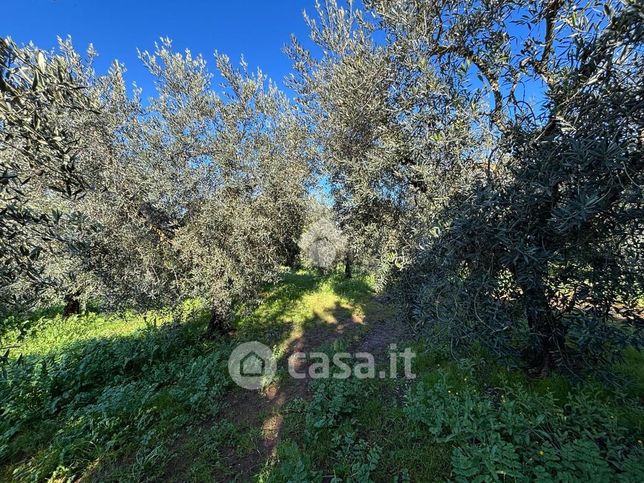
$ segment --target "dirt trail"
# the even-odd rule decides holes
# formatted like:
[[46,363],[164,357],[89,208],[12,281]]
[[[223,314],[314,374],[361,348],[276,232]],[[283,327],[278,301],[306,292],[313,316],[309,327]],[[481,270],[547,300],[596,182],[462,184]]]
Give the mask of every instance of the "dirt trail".
[[394,318],[390,318],[381,321],[373,325],[365,336],[356,345],[352,346],[352,351],[359,352],[368,352],[377,357],[387,352],[390,344],[397,344],[406,340],[410,337],[411,333],[408,325],[403,323],[399,320]]
[[[256,450],[239,459],[232,447],[226,457],[229,474],[225,476],[236,475],[239,481],[247,481],[260,470],[265,463],[275,456],[277,446],[280,440],[284,419],[283,409],[286,404],[299,398],[305,400],[310,398],[310,378],[298,379],[286,377],[279,382],[274,382],[259,391],[247,391],[240,388],[233,393],[228,400],[222,416],[235,424],[241,431],[251,428],[261,428],[261,441]],[[346,338],[349,342],[349,352],[369,351],[375,355],[386,352],[390,342],[397,342],[406,334],[398,319],[392,317],[384,318],[378,314],[386,314],[390,311],[376,301],[371,301],[371,314],[367,317],[352,315],[350,311],[344,311],[331,318],[332,322],[320,318],[317,324],[311,328],[303,330],[294,329],[285,343],[285,354],[289,355],[295,352],[308,352],[327,347],[340,338]],[[297,370],[301,373],[306,373],[309,363],[299,360]],[[357,340],[351,341],[365,330],[368,332]],[[280,361],[285,368],[286,360]]]
[[[264,463],[274,456],[279,441],[284,420],[282,409],[289,402],[299,399],[308,399],[310,395],[310,378],[298,379],[286,377],[281,381],[272,383],[259,391],[248,391],[240,388],[233,392],[227,402],[222,417],[231,421],[241,430],[254,427],[261,428],[261,444],[252,452],[240,459],[236,455],[232,447],[227,457],[230,474],[236,474],[239,481],[248,481],[250,477],[259,471]],[[361,318],[349,316],[338,320],[336,324],[320,320],[318,325],[304,331],[294,329],[285,343],[287,355],[296,352],[310,352],[333,343],[337,339],[354,331],[365,323]],[[297,360],[296,370],[301,373],[307,373],[308,363],[302,360]],[[285,366],[287,360],[282,360],[279,365]]]

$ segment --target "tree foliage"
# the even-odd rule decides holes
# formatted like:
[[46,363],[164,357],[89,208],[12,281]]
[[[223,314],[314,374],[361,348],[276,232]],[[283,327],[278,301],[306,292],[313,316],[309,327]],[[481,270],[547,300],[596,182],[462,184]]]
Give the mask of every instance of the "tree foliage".
[[[53,279],[52,297],[95,298],[109,305],[148,307],[173,304],[186,297],[197,296],[209,299],[217,315],[212,322],[223,328],[232,307],[241,302],[252,301],[258,286],[274,278],[282,264],[292,262],[297,256],[297,242],[302,228],[309,173],[310,143],[295,107],[262,72],[249,73],[244,63],[238,70],[224,55],[216,55],[217,70],[223,81],[221,94],[212,89],[213,77],[201,56],[173,52],[170,41],[163,38],[154,53],[142,52],[139,57],[156,80],[157,94],[144,106],[139,89],[128,97],[122,75],[123,67],[115,63],[108,76],[95,76],[89,61],[84,65],[69,43],[63,48],[78,65],[76,77],[96,106],[100,106],[100,126],[88,131],[89,115],[83,111],[80,123],[67,126],[72,138],[83,142],[77,146],[80,158],[91,160],[77,167],[77,179],[83,181],[81,200],[70,196],[56,205],[67,221],[56,229],[56,249],[38,261],[41,270]],[[52,202],[46,193],[39,193],[32,202],[42,210]],[[22,285],[14,282],[6,291],[16,293]],[[25,151],[25,162],[33,162],[34,151]]]
[[[236,68],[225,55],[215,54],[216,74],[210,72],[204,57],[174,51],[170,41],[163,38],[153,53],[142,52],[139,57],[156,81],[155,95],[143,103],[138,88],[128,95],[119,63],[101,77],[91,67],[92,50],[84,60],[66,40],[55,54],[3,41],[1,54],[2,196],[2,297],[27,297],[46,279],[52,297],[66,297],[70,310],[78,307],[78,298],[96,297],[112,305],[149,306],[172,304],[188,296],[205,297],[213,308],[210,331],[223,328],[234,307],[255,299],[261,285],[274,279],[283,265],[295,266],[299,250],[315,266],[329,270],[342,252],[348,276],[353,264],[377,273],[380,286],[398,294],[417,326],[432,331],[432,338],[452,345],[478,338],[500,353],[522,352],[528,364],[542,372],[571,361],[571,354],[602,355],[633,339],[641,324],[643,230],[642,223],[642,8],[639,3],[582,1],[368,0],[361,9],[329,0],[305,17],[314,46],[310,51],[294,38],[288,52],[295,70],[287,83],[296,94],[293,102],[259,71],[250,73],[244,62]],[[333,195],[333,216],[307,225],[307,196],[315,180]],[[215,75],[222,80],[220,89],[213,89]]]
[[[519,345],[530,365],[544,371],[563,362],[571,347],[593,355],[604,354],[622,327],[636,327],[642,320],[636,306],[642,293],[642,48],[641,6],[632,2],[609,3],[597,10],[593,2],[508,2],[377,0],[366,2],[364,12],[331,1],[317,7],[317,18],[307,18],[319,52],[308,52],[295,40],[290,51],[297,74],[291,81],[315,126],[334,191],[337,211],[377,256],[382,282],[400,293],[417,325],[432,328],[435,336],[445,335],[452,344],[477,337],[503,353],[517,346],[517,331],[529,337]],[[530,91],[543,97],[541,106],[528,101]]]
[[326,272],[332,271],[345,256],[346,246],[346,241],[342,233],[333,220],[327,217],[321,217],[307,226],[303,233],[299,243],[302,258],[306,266]]
[[[91,123],[98,119],[100,104],[85,88],[84,73],[69,49],[69,45],[61,41],[61,51],[57,54],[48,54],[31,46],[21,48],[9,39],[0,39],[0,262],[0,299],[3,304],[18,302],[16,295],[5,291],[6,287],[20,279],[28,279],[32,287],[42,287],[45,282],[37,262],[43,251],[48,250],[52,241],[61,237],[57,227],[62,214],[56,209],[55,200],[77,200],[85,191],[86,183],[80,166],[88,161],[81,151],[90,139]],[[89,135],[84,138],[79,135],[84,131]],[[45,198],[47,203],[38,203]]]

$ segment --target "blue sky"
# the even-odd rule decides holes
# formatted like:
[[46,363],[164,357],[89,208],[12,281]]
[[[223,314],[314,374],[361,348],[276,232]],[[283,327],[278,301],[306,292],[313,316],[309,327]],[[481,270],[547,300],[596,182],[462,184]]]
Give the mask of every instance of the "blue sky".
[[251,69],[259,67],[282,86],[283,77],[290,71],[290,61],[282,52],[283,46],[288,43],[292,32],[302,39],[308,38],[308,29],[303,19],[302,10],[313,11],[314,0],[155,0],[0,0],[2,17],[0,24],[0,36],[11,36],[18,44],[32,41],[40,48],[49,49],[55,46],[57,37],[71,35],[77,50],[84,51],[89,43],[93,43],[99,54],[96,64],[100,73],[116,58],[127,67],[126,79],[130,84],[134,81],[144,89],[144,98],[151,94],[152,82],[137,58],[137,49],[153,51],[155,42],[162,36],[171,38],[176,49],[181,50],[188,48],[194,53],[202,53],[214,71],[212,53],[217,50],[230,56],[235,63],[243,53]]
[[[137,58],[137,49],[153,51],[155,42],[162,36],[171,38],[176,50],[188,48],[194,53],[202,53],[214,71],[213,50],[227,54],[235,64],[243,54],[251,70],[259,67],[283,88],[283,78],[291,71],[291,62],[282,51],[293,33],[307,46],[309,33],[302,14],[305,9],[312,14],[314,10],[314,0],[64,0],[0,0],[0,12],[4,21],[0,23],[0,36],[11,36],[18,44],[33,41],[39,48],[50,49],[56,45],[56,37],[71,35],[77,50],[84,51],[91,42],[99,54],[95,64],[99,72],[104,72],[115,58],[127,67],[126,80],[130,86],[135,81],[143,90],[144,99],[154,94],[153,81]],[[543,100],[539,86],[532,82],[516,91],[520,96],[525,87],[526,98],[538,104]],[[475,75],[472,75],[473,85],[479,85]],[[514,34],[521,35],[518,29]]]

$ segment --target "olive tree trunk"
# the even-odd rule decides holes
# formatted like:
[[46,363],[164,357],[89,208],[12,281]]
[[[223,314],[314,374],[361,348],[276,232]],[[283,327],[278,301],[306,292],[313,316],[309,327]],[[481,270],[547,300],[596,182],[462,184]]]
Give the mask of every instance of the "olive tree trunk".
[[223,335],[226,333],[227,325],[227,320],[224,312],[219,304],[214,304],[211,310],[211,313],[206,330],[205,338],[209,339],[213,339],[216,335]]
[[353,272],[353,258],[352,254],[348,249],[347,251],[344,260],[344,272],[345,278],[349,279],[352,278]]
[[77,315],[80,314],[81,305],[79,300],[80,292],[74,292],[66,294],[64,299],[65,303],[63,310],[63,316],[66,317],[73,315]]
[[514,273],[515,279],[522,291],[523,303],[530,332],[533,337],[533,342],[524,354],[530,373],[541,377],[546,376],[552,369],[558,365],[565,352],[565,329],[562,323],[554,314],[547,297],[542,275],[537,270],[524,266],[515,267]]

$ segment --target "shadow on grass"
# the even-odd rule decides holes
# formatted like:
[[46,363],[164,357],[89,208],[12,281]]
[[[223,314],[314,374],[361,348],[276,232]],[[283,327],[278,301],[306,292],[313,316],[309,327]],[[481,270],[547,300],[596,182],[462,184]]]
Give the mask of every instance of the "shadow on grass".
[[[303,481],[327,481],[332,475],[340,480],[356,478],[356,470],[361,472],[356,481],[403,481],[411,475],[412,481],[439,481],[449,477],[450,450],[430,443],[427,437],[410,437],[415,424],[407,419],[402,406],[402,396],[407,384],[399,373],[400,379],[340,379],[314,380],[310,378],[294,380],[287,376],[265,394],[266,398],[276,402],[265,414],[262,424],[262,437],[256,449],[261,455],[238,476],[244,481],[257,477],[266,482],[290,481],[295,473]],[[392,316],[394,312],[372,300],[371,288],[358,282],[333,279],[335,290],[360,308],[359,315],[341,303],[336,303],[325,324],[310,322],[301,335],[290,342],[281,361],[285,366],[287,356],[295,352],[321,351],[330,356],[337,352],[369,352],[374,355],[377,371],[389,368],[388,347],[390,343],[404,344],[409,341],[409,332],[395,329],[402,321]],[[299,374],[307,373],[315,359],[298,361],[294,367]],[[380,461],[369,470],[365,470],[375,460]]]
[[[284,379],[261,394],[234,389],[227,372],[227,358],[234,344],[250,337],[271,345],[282,345],[282,373],[289,354],[328,346],[359,332],[365,319],[370,317],[371,288],[364,278],[347,280],[335,275],[324,277],[305,272],[284,273],[281,283],[267,289],[261,305],[237,322],[237,332],[233,338],[206,342],[202,337],[207,317],[207,312],[200,312],[185,323],[146,327],[131,334],[79,340],[41,355],[29,355],[5,367],[6,374],[0,377],[0,467],[0,480],[22,481],[87,476],[104,481],[194,477],[197,469],[210,476],[222,468],[230,474],[252,476],[273,457],[283,432],[283,407],[291,401],[309,398],[308,380],[302,383]],[[226,457],[224,449],[231,441],[257,455],[245,462],[243,456]],[[234,439],[240,421],[245,422],[249,432],[258,438]],[[228,423],[221,417],[225,399],[239,415],[228,414]],[[182,437],[186,445],[199,453],[182,454]],[[239,462],[247,465],[241,472]]]
[[348,306],[360,308],[371,298],[372,290],[365,278],[361,277],[348,280],[339,275],[319,275],[305,271],[284,273],[280,282],[273,286],[267,287],[262,297],[260,306],[254,308],[242,307],[234,322],[237,339],[249,339],[262,337],[267,345],[278,344],[284,336],[288,335],[288,324],[309,325],[330,308],[326,305],[339,298]]
[[[283,445],[295,445],[305,453],[303,457],[315,459],[316,466],[326,474],[334,474],[334,455],[330,438],[323,446],[302,437],[308,429],[301,419],[312,398],[312,380],[308,372],[315,359],[296,359],[291,367],[304,378],[292,378],[288,370],[288,357],[295,353],[359,351],[373,326],[380,326],[383,321],[392,315],[392,311],[373,300],[373,290],[365,278],[346,279],[339,275],[317,277],[312,281],[309,274],[306,279],[290,278],[296,283],[303,282],[299,290],[280,288],[291,294],[296,292],[299,296],[289,299],[291,305],[281,307],[280,316],[288,316],[300,299],[317,290],[323,295],[328,292],[334,297],[332,304],[323,303],[305,318],[299,320],[297,324],[283,320],[281,336],[276,344],[279,357],[277,379],[262,391],[253,392],[235,388],[223,415],[244,435],[252,435],[253,445],[247,446],[235,441],[230,444],[226,465],[215,473],[216,480],[237,479],[243,481],[249,481],[260,474],[269,480],[282,481],[279,468],[274,464]],[[386,350],[389,341],[402,342],[396,339],[402,332],[385,330],[378,333],[376,339],[372,340],[370,348]],[[343,414],[343,421],[352,419],[356,414]],[[359,404],[367,403],[370,396],[365,393],[360,395],[367,398]],[[387,396],[382,404],[391,402]],[[261,342],[266,341],[255,332]],[[398,323],[396,318],[387,322]]]
[[[214,343],[203,342],[204,314],[197,313],[194,318],[180,325],[172,324],[138,329],[133,334],[81,340],[50,351],[43,355],[28,355],[6,364],[0,379],[0,405],[3,414],[0,424],[0,481],[41,481],[53,476],[64,478],[85,473],[91,465],[95,472],[130,453],[135,456],[125,464],[116,466],[114,479],[138,479],[155,472],[155,466],[166,450],[166,437],[184,426],[186,422],[205,418],[219,411],[219,400],[230,384],[226,371],[226,361],[230,343],[224,340]],[[60,330],[65,330],[64,321],[60,321]]]

